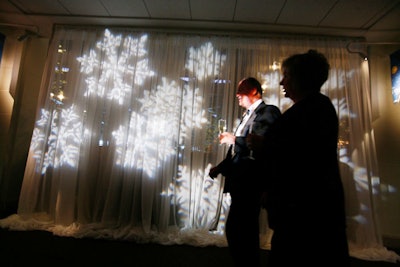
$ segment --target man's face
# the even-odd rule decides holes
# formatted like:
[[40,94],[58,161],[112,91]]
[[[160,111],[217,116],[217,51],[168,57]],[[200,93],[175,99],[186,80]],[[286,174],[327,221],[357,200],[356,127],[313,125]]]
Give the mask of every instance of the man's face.
[[239,102],[239,106],[243,107],[243,108],[247,109],[251,106],[251,102],[248,95],[246,94],[241,94],[237,93],[236,96],[237,97]]

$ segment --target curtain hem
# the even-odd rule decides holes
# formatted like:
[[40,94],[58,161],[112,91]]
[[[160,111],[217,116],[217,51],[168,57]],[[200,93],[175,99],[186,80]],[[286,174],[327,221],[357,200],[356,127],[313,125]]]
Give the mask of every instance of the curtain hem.
[[[210,246],[227,247],[226,239],[223,233],[215,231],[211,231],[203,229],[180,229],[172,228],[163,233],[158,232],[154,230],[146,232],[140,227],[126,226],[121,227],[105,228],[103,224],[82,224],[74,223],[67,226],[55,224],[53,220],[51,220],[47,214],[36,214],[25,219],[20,215],[14,214],[0,220],[0,227],[12,230],[19,231],[41,230],[50,232],[57,236],[61,236],[79,238],[87,238],[100,239],[133,241],[139,243],[155,243],[163,245],[188,245],[200,247]],[[368,247],[360,247],[350,241],[349,246],[350,256],[363,260],[372,261],[400,262],[400,256],[393,251],[391,251],[378,244]],[[272,231],[261,237],[261,248],[270,250],[269,237],[272,233]]]

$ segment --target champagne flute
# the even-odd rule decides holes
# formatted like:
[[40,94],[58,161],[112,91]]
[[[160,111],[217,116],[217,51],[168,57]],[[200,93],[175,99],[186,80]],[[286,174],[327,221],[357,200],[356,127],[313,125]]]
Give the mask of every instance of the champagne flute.
[[226,132],[227,128],[226,124],[226,120],[224,119],[220,119],[218,120],[218,124],[219,134],[220,134],[224,132]]
[[[227,130],[226,121],[225,119],[219,119],[218,122],[219,138],[221,138],[221,134]],[[220,142],[220,146],[222,145]]]

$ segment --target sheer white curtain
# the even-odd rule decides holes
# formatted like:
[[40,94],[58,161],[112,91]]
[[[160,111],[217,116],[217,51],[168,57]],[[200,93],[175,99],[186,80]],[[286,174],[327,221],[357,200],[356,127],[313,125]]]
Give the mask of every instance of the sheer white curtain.
[[[352,255],[356,257],[389,260],[397,257],[383,247],[375,216],[374,202],[379,193],[379,186],[370,113],[368,71],[358,54],[351,54],[345,49],[349,40],[342,39],[265,37],[265,38],[143,32],[118,28],[78,28],[59,26],[55,31],[50,48],[37,117],[20,197],[18,213],[0,221],[0,226],[18,229],[43,229],[62,235],[135,240],[141,242],[177,243],[226,246],[224,235],[224,221],[229,210],[229,195],[222,194],[223,176],[213,180],[208,177],[209,168],[224,158],[226,147],[217,143],[217,122],[220,117],[228,120],[228,130],[234,129],[242,112],[236,100],[235,94],[237,82],[245,76],[254,76],[262,82],[264,89],[264,100],[286,110],[292,103],[281,94],[279,83],[281,78],[280,62],[289,55],[315,48],[326,55],[332,67],[329,80],[323,87],[323,92],[331,97],[340,117],[340,156],[348,206],[349,238]],[[265,213],[261,213],[262,235],[268,235]]]

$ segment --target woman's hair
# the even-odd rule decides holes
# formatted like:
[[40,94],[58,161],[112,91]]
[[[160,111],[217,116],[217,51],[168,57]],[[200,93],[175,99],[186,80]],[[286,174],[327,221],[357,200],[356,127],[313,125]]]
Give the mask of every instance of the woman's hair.
[[306,53],[300,54],[296,54],[289,57],[283,61],[282,66],[287,72],[290,76],[292,80],[296,83],[300,90],[305,91],[319,91],[328,78],[330,66],[325,56],[315,50],[310,50]]

